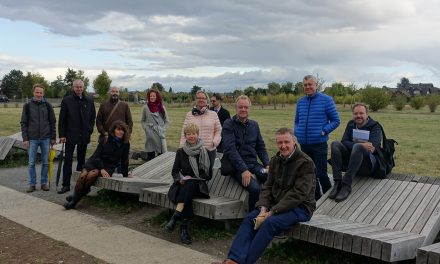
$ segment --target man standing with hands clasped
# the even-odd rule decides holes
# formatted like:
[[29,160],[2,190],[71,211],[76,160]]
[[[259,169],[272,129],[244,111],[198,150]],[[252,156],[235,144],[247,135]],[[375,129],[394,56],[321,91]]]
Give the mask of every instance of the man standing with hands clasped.
[[301,222],[309,221],[313,212],[316,208],[316,203],[314,198],[315,188],[315,174],[313,161],[296,147],[296,140],[291,129],[287,128],[280,128],[276,133],[276,141],[278,152],[270,161],[269,176],[261,191],[261,193],[255,209],[248,214],[242,222],[228,254],[228,259],[222,262],[225,264],[236,264],[255,263],[260,257],[274,236],[278,235],[292,228],[296,223]]

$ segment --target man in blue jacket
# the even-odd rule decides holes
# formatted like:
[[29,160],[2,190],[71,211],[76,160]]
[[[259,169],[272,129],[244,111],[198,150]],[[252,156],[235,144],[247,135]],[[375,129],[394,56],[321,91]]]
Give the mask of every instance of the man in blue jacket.
[[[355,103],[352,109],[353,119],[349,121],[347,125],[341,141],[334,141],[331,145],[331,160],[334,179],[335,183],[328,197],[338,202],[344,201],[348,197],[351,192],[352,179],[355,175],[366,176],[371,176],[375,170],[376,164],[375,150],[379,148],[382,140],[382,131],[379,123],[368,116],[368,107],[363,103]],[[342,178],[342,170],[347,171]]]
[[[224,122],[222,130],[222,143],[224,151],[224,155],[230,160],[235,171],[231,176],[239,183],[249,191],[249,198],[248,203],[250,212],[254,209],[260,193],[261,185],[267,180],[267,169],[269,165],[269,159],[265,144],[260,132],[259,126],[256,121],[248,119],[251,105],[250,99],[245,95],[240,95],[236,101],[236,115]],[[258,162],[258,158],[262,161],[262,165]]]
[[317,81],[315,77],[311,75],[304,76],[303,83],[305,96],[300,99],[297,104],[294,126],[294,132],[301,146],[301,150],[309,156],[315,162],[317,181],[316,179],[315,199],[318,200],[321,196],[321,187],[323,194],[331,188],[331,183],[327,174],[327,159],[328,147],[327,142],[329,138],[329,134],[339,126],[340,120],[336,107],[331,97],[317,91]]

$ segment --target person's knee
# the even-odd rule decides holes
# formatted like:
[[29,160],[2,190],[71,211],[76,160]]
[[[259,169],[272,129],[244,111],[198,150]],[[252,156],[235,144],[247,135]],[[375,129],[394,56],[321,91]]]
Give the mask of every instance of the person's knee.
[[355,143],[353,146],[352,151],[352,153],[362,153],[366,152],[366,150],[363,145],[359,143]]
[[341,148],[344,145],[339,141],[333,141],[331,144],[331,150],[332,154],[334,152],[339,152]]

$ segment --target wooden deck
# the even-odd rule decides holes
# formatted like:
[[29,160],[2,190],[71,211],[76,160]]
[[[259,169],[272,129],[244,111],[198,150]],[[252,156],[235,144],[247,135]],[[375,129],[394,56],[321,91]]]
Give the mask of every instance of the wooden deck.
[[[132,178],[125,178],[120,174],[114,173],[112,177],[108,178],[98,178],[94,186],[105,189],[121,192],[139,194],[142,188],[152,187],[156,186],[169,185],[171,181],[171,172],[175,156],[175,152],[167,152],[139,166],[132,171]],[[79,178],[80,172],[74,171],[71,178],[75,181]]]
[[317,209],[311,221],[297,225],[288,233],[295,238],[337,249],[391,262],[415,258],[418,247],[432,244],[440,228],[440,187],[438,183],[439,179],[425,178],[419,178],[419,183],[413,179],[387,179],[381,180],[369,178],[356,178],[353,185],[353,191],[347,200],[337,203],[327,197],[328,192],[317,202]]
[[[248,196],[248,192],[239,184],[229,176],[222,176],[220,173],[219,166],[214,166],[213,177],[208,183],[211,199],[193,199],[193,207],[195,215],[217,220],[222,220],[242,218],[246,215],[248,206],[247,202]],[[139,198],[140,201],[161,206],[167,208],[174,209],[175,205],[168,199],[167,195],[170,184],[169,185],[142,189]],[[215,163],[219,163],[218,158]]]
[[440,264],[440,243],[436,243],[428,246],[423,247],[418,249],[417,253],[416,264]]

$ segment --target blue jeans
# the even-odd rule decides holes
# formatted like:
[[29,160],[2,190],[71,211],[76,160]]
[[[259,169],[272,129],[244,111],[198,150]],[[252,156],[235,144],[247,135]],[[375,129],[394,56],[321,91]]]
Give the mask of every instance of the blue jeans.
[[259,214],[259,210],[255,209],[247,215],[241,224],[236,236],[228,253],[228,258],[233,260],[241,264],[248,263],[255,263],[260,257],[273,238],[275,236],[292,228],[296,223],[301,222],[309,221],[311,217],[306,209],[301,205],[289,211],[271,216],[265,220],[258,230],[254,230],[254,223],[253,219]]
[[316,180],[315,199],[318,200],[322,196],[321,191],[322,187],[322,193],[326,193],[331,187],[331,183],[327,173],[327,160],[328,146],[326,141],[322,143],[305,145],[305,144],[301,145],[301,150],[309,156],[313,161],[315,165],[316,171]]
[[50,146],[50,140],[48,137],[47,139],[35,140],[29,140],[29,145],[28,154],[29,160],[28,164],[29,180],[30,186],[36,186],[36,172],[35,165],[37,157],[37,152],[39,146],[41,150],[41,160],[42,164],[41,171],[41,179],[40,181],[41,185],[47,184],[48,178],[48,166],[49,164],[48,157]]

